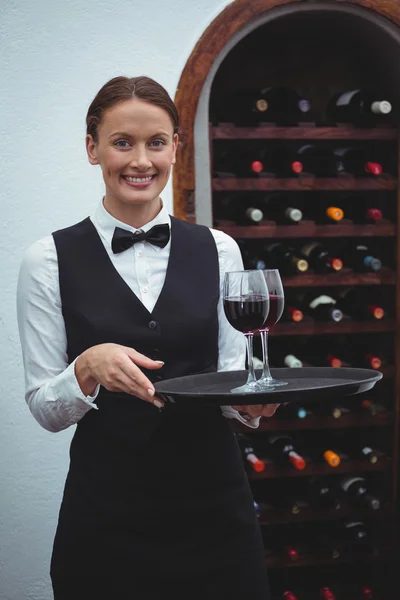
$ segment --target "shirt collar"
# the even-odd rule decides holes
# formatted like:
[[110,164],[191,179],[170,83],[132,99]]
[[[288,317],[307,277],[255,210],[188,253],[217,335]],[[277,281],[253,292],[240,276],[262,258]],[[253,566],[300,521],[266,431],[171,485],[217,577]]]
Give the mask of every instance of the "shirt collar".
[[[137,231],[137,229],[113,217],[105,208],[102,200],[97,207],[92,219],[92,220],[102,238],[103,238],[110,247],[115,228],[116,226],[133,232]],[[162,208],[155,218],[141,227],[140,230],[146,232],[155,225],[160,224],[166,224],[171,225],[170,217],[167,210],[162,201]],[[160,251],[161,247],[153,246],[155,250]]]

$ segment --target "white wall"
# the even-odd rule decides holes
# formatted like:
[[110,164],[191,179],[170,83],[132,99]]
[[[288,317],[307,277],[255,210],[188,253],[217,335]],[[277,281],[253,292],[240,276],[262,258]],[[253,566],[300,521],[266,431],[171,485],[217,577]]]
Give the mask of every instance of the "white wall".
[[[2,70],[0,96],[0,206],[2,222],[0,240],[1,265],[0,312],[0,600],[49,600],[52,596],[48,573],[51,549],[68,461],[68,451],[73,429],[54,435],[41,428],[32,417],[24,401],[24,385],[15,309],[16,282],[21,255],[29,244],[56,229],[74,223],[90,214],[104,192],[99,167],[91,167],[86,160],[84,145],[86,110],[94,95],[105,82],[117,75],[133,76],[145,74],[158,80],[174,96],[180,75],[190,53],[203,31],[228,2],[224,0],[99,0],[0,0],[0,51]],[[163,196],[172,212],[172,194],[170,185]]]

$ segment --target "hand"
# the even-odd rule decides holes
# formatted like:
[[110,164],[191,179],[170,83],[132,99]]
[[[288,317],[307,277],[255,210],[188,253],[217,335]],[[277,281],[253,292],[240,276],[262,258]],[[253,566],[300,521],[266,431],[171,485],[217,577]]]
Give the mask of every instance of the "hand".
[[240,406],[236,405],[231,407],[241,412],[246,412],[251,418],[258,417],[272,417],[275,413],[280,404],[265,404],[263,405],[246,405]]
[[99,383],[110,392],[123,392],[136,396],[161,408],[165,404],[162,400],[154,396],[155,392],[154,386],[141,370],[139,366],[149,369],[159,369],[165,364],[161,361],[155,361],[138,352],[132,348],[111,343],[106,343],[91,347],[80,355],[75,364],[75,373],[82,392],[86,395],[92,394]]

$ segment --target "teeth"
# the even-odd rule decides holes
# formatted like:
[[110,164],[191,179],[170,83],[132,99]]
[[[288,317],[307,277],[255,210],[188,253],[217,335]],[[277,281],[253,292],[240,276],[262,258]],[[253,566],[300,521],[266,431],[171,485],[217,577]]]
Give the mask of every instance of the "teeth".
[[147,182],[151,180],[152,178],[152,176],[144,177],[141,178],[137,177],[130,177],[126,176],[125,179],[131,182]]

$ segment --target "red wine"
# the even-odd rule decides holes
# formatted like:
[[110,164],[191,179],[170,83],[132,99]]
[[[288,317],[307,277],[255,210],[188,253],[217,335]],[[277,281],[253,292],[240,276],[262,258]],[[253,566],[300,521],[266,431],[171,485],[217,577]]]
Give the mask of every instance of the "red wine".
[[300,162],[303,166],[303,171],[321,177],[331,177],[336,175],[336,169],[334,156],[330,148],[315,144],[306,144],[297,149],[296,160]]
[[282,315],[284,307],[284,297],[282,296],[270,295],[270,307],[267,319],[262,328],[268,329],[272,328],[280,319]]
[[315,271],[319,273],[332,272],[336,272],[341,270],[343,266],[342,260],[336,256],[332,256],[326,247],[322,243],[315,241],[302,245],[301,251],[307,260],[310,266],[315,269]]
[[251,469],[256,472],[261,472],[265,470],[265,463],[255,454],[255,450],[249,438],[243,434],[237,433],[236,436],[244,458]]
[[351,476],[343,478],[340,485],[342,489],[351,500],[357,505],[366,507],[372,510],[380,510],[380,500],[369,493],[367,483],[364,478],[356,476]]
[[364,244],[358,244],[350,249],[346,254],[347,257],[346,264],[352,267],[355,271],[362,272],[366,271],[367,272],[371,271],[375,272],[380,270],[382,267],[382,262],[378,258],[373,256],[368,247]]
[[311,105],[309,101],[301,96],[297,91],[287,87],[281,86],[277,87],[267,87],[259,89],[249,89],[241,90],[226,97],[220,107],[218,114],[219,121],[224,121],[233,122],[239,125],[253,125],[263,122],[272,122],[281,125],[297,125],[300,120],[304,120],[304,116],[310,111]]
[[276,268],[285,274],[291,274],[305,272],[308,268],[308,262],[304,259],[301,256],[294,248],[285,246],[282,242],[275,242],[264,247],[264,251],[263,256],[265,256],[265,261],[269,268]]
[[336,600],[336,596],[335,595],[330,588],[326,587],[322,587],[320,591],[320,596],[322,600]]
[[269,438],[269,443],[273,451],[275,457],[278,461],[289,462],[298,470],[302,470],[306,467],[306,462],[303,457],[298,454],[295,449],[292,438],[289,435],[279,434]]
[[330,99],[327,108],[327,113],[328,119],[332,122],[350,122],[358,126],[371,126],[384,121],[391,112],[392,108],[391,103],[385,99],[380,94],[359,89],[338,93]]
[[224,300],[224,306],[225,314],[229,323],[237,330],[246,333],[254,332],[262,327],[268,314],[268,300],[262,296],[255,295],[247,297],[231,297]]
[[383,172],[383,168],[381,164],[373,160],[373,157],[367,154],[360,149],[353,147],[342,147],[334,149],[334,155],[336,158],[336,167],[337,173],[350,173],[356,176],[365,176],[369,175],[374,176],[378,176]]

